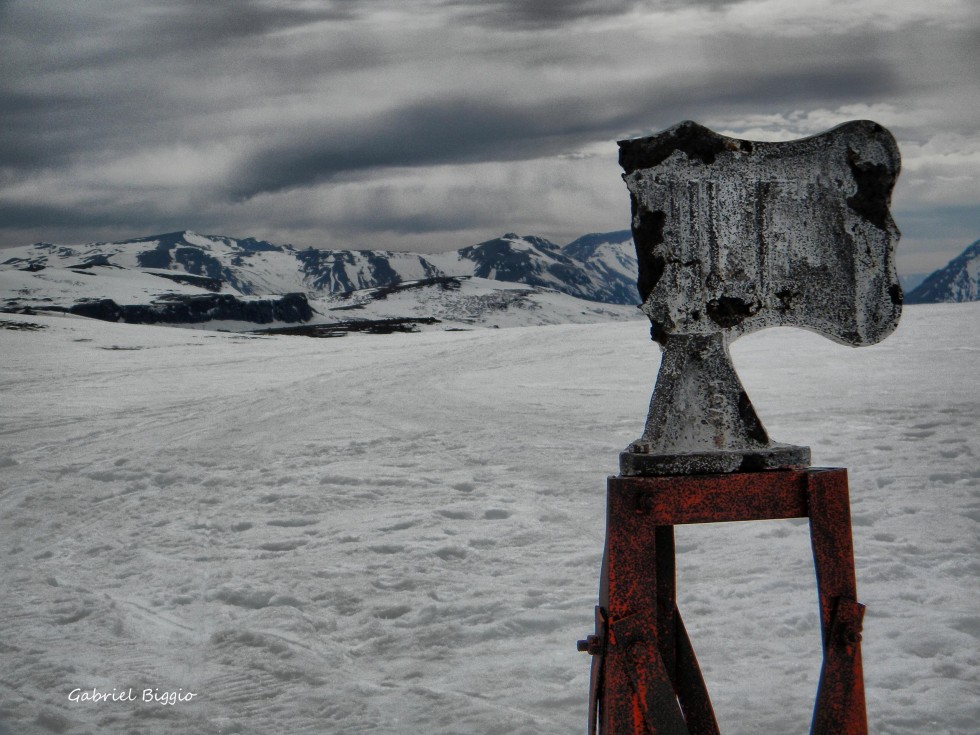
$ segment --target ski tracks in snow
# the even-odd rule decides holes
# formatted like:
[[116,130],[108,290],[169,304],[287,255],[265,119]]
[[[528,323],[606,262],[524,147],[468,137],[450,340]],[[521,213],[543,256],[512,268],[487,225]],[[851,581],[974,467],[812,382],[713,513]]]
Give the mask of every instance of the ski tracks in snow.
[[[617,452],[640,433],[659,356],[642,323],[320,340],[258,339],[46,318],[47,331],[0,333],[2,359],[21,379],[2,399],[11,417],[0,458],[0,543],[3,550],[0,651],[10,668],[0,675],[0,722],[20,733],[77,732],[362,733],[558,733],[584,726],[589,664],[573,645],[592,625],[603,530],[604,478],[616,471]],[[736,342],[735,361],[762,419],[775,439],[811,445],[817,464],[849,466],[860,597],[868,606],[864,644],[870,719],[886,735],[972,732],[978,676],[976,602],[980,391],[969,353],[945,347],[975,344],[976,305],[911,309],[898,333],[880,346],[852,352],[805,333],[780,330]],[[789,521],[678,530],[679,599],[726,733],[784,731],[805,727],[820,663],[816,605],[805,523]],[[72,687],[181,689],[201,694],[190,704],[83,707],[66,702]]]

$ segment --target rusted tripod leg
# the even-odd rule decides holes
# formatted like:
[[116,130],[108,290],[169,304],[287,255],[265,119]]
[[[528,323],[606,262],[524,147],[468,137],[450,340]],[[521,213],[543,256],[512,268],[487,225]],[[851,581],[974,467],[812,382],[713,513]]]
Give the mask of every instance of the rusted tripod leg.
[[676,604],[676,565],[674,531],[674,526],[656,527],[657,603],[657,631],[661,657],[676,694],[689,735],[720,735],[704,681],[691,643]]
[[[658,587],[656,543],[640,544],[619,543],[611,537],[609,545],[608,635],[603,667],[604,671],[600,712],[600,734],[605,735],[688,735],[670,676],[661,653],[656,593]],[[634,575],[627,575],[628,568],[635,570]]]
[[[610,483],[604,580],[600,597],[608,618],[608,633],[602,670],[600,729],[601,735],[719,735],[698,664],[676,605],[674,529],[672,525],[663,525],[664,519],[647,516],[637,502],[639,495],[636,487],[628,488]],[[643,483],[652,491],[678,483],[665,477]]]
[[[611,482],[608,494],[604,595],[607,607],[608,630],[600,711],[600,734],[605,735],[688,735],[668,669],[674,663],[673,640],[669,633],[674,616],[673,531],[671,527],[658,527],[637,513],[636,492],[614,489]],[[668,665],[663,656],[665,638],[669,639]]]
[[719,735],[719,729],[701,671],[679,612],[675,607],[676,619],[677,672],[675,686],[686,719],[689,735]]
[[819,597],[824,655],[810,735],[868,735],[860,644],[864,606],[857,602],[847,479],[845,470],[810,471],[807,476],[807,490],[811,540],[815,564]]

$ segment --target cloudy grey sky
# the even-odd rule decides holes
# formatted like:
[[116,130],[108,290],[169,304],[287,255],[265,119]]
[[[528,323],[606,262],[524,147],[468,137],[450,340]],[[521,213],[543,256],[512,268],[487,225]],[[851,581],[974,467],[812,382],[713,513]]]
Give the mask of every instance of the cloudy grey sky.
[[894,131],[903,154],[903,171],[892,205],[903,236],[899,266],[903,272],[931,271],[980,236],[980,9],[975,0],[568,0],[0,0],[0,246],[117,239],[182,229],[318,247],[439,251],[468,245],[509,231],[541,235],[562,243],[584,233],[628,228],[628,196],[617,163],[616,140],[653,133],[691,118],[720,132],[763,141],[812,135],[849,119],[872,118]]

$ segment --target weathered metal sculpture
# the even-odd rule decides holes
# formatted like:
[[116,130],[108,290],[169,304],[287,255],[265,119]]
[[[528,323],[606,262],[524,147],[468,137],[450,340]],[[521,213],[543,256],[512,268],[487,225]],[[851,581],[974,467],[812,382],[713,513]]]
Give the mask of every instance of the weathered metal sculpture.
[[623,475],[717,472],[809,465],[809,449],[771,442],[732,366],[728,346],[737,337],[771,326],[802,326],[849,346],[873,345],[892,332],[898,323],[902,300],[892,254],[898,233],[888,211],[889,197],[899,170],[898,148],[890,134],[876,123],[857,120],[812,138],[780,143],[751,142],[721,136],[693,122],[681,123],[656,136],[620,142],[620,161],[631,196],[634,238],[639,262],[638,288],[652,325],[652,336],[665,350],[644,433],[620,458]]
[[605,735],[718,735],[718,728],[701,674],[676,603],[673,526],[678,524],[808,517],[817,579],[824,660],[811,727],[812,735],[867,735],[860,643],[864,606],[857,602],[846,469],[809,469],[810,449],[771,442],[731,364],[728,346],[735,337],[770,326],[801,326],[855,347],[879,342],[897,326],[903,297],[895,273],[893,250],[898,233],[887,208],[899,168],[899,154],[892,136],[877,123],[857,120],[812,138],[780,143],[751,142],[725,137],[689,121],[653,137],[620,142],[620,159],[631,196],[643,307],[664,353],[644,433],[620,455],[621,475],[608,479],[606,541],[595,633],[578,645],[593,657],[588,731]]

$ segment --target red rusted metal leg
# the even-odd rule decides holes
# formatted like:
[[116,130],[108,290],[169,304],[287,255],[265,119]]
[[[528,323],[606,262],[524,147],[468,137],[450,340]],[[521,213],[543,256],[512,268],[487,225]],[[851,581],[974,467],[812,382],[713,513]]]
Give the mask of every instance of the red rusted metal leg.
[[824,652],[824,657],[811,730],[811,735],[866,735],[868,731],[865,712],[862,669],[860,655],[861,626],[864,613],[864,606],[851,600],[840,598],[834,614],[829,643]]
[[807,488],[811,538],[818,586],[824,658],[811,727],[811,735],[868,735],[860,644],[864,606],[857,603],[856,586],[847,479],[845,469],[808,472]]
[[669,679],[673,682],[676,678],[676,629],[675,625],[676,605],[676,574],[674,532],[673,526],[656,526],[653,531],[656,550],[656,602],[657,606],[656,621],[657,625],[656,632],[659,652]]
[[632,730],[614,731],[614,735],[625,733],[649,733],[653,735],[688,735],[683,715],[681,711],[673,684],[660,653],[660,646],[656,634],[656,624],[649,614],[640,613],[610,623],[613,645],[619,651],[631,686],[631,697],[629,719],[632,724]]
[[719,730],[702,674],[680,614],[675,608],[676,641],[677,651],[675,686],[686,721],[689,735],[719,735]]
[[[647,703],[646,695],[641,701],[638,690],[655,697],[662,693],[660,682],[667,675],[657,670],[663,668],[657,645],[657,608],[658,570],[655,526],[636,522],[635,494],[628,492],[614,492],[611,487],[608,496],[604,591],[606,600],[607,636],[603,666],[604,671],[600,709],[600,734],[605,735],[650,735],[644,713]],[[654,672],[647,671],[648,664],[654,666]]]
[[[676,608],[674,531],[672,525],[656,523],[638,501],[637,488],[610,483],[607,524],[607,544],[600,601],[605,605],[608,622],[607,644],[604,648],[599,714],[601,735],[718,735],[707,694],[691,645]],[[697,712],[693,719],[699,729],[690,731],[687,712],[681,708],[687,700]],[[663,480],[653,485],[652,490],[663,489],[671,482]]]

